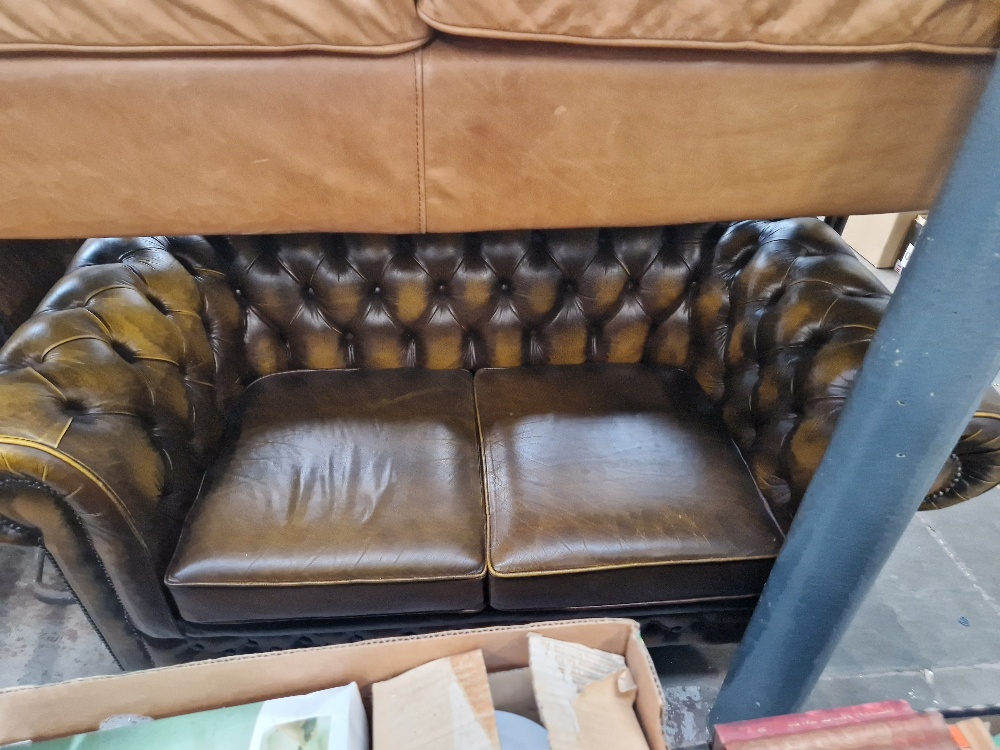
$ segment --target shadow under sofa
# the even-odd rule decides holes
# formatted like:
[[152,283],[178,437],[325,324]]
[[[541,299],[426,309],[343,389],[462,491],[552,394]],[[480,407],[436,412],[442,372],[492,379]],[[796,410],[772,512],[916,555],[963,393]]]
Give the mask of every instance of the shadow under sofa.
[[[833,230],[816,219],[646,228],[436,235],[308,235],[108,239],[88,241],[30,319],[0,351],[0,506],[5,541],[44,545],[118,659],[129,667],[439,628],[616,613],[640,618],[652,639],[738,638],[825,447],[889,296]],[[983,405],[923,504],[931,509],[972,497],[1000,481],[998,411]]]

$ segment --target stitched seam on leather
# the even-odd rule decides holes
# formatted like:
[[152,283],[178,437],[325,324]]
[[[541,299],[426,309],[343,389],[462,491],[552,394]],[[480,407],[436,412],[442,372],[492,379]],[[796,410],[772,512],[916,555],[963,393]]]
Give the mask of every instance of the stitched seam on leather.
[[167,585],[174,588],[188,588],[211,587],[225,588],[230,587],[239,588],[243,587],[282,588],[305,588],[315,586],[330,586],[360,584],[396,584],[476,580],[482,580],[485,576],[486,572],[485,568],[474,574],[463,574],[451,576],[435,576],[400,578],[375,578],[342,580],[300,581],[282,581],[278,582],[260,581],[213,581],[179,582],[172,576],[167,576],[166,581]]
[[[760,593],[754,593],[674,599],[645,600],[640,602],[615,604],[560,606],[559,610],[576,611],[601,610],[603,611],[631,609],[637,607],[648,607],[669,605],[692,604],[707,602],[725,602],[759,598]],[[499,610],[508,612],[525,611],[534,611],[532,610]]]
[[65,401],[69,400],[65,395],[50,379],[40,372],[33,366],[26,366],[25,370],[32,373],[45,383],[45,385],[55,392],[59,398]]
[[[478,377],[478,373],[473,376],[473,405],[475,417],[477,438],[477,446],[480,459],[480,471],[484,518],[484,558],[485,572],[491,575],[494,573],[491,560],[492,550],[492,543],[491,539],[492,531],[489,496],[490,488],[486,465],[486,445],[485,436],[482,426],[476,383]],[[484,592],[485,603],[489,605],[489,593],[487,588]]]
[[499,573],[490,565],[490,574],[499,578],[519,578],[577,574],[637,568],[643,568],[663,566],[708,564],[717,563],[731,563],[773,559],[777,559],[777,553],[768,555],[716,558],[691,559],[660,561],[646,561],[553,570],[536,570],[513,573]]
[[424,139],[423,68],[422,48],[413,52],[414,76],[415,106],[417,169],[418,230],[421,234],[426,232],[425,162]]
[[795,53],[812,52],[853,52],[857,53],[909,51],[937,52],[957,55],[996,54],[996,49],[991,47],[951,45],[928,42],[896,42],[866,45],[860,44],[812,44],[798,45],[747,40],[739,42],[733,42],[667,39],[648,37],[597,37],[548,32],[512,31],[496,28],[453,24],[439,20],[428,14],[422,7],[417,7],[418,17],[434,29],[451,34],[502,40],[570,42],[576,40],[597,46],[648,46],[652,48],[669,48],[719,50],[745,50]]
[[0,445],[13,445],[38,450],[62,461],[72,468],[80,473],[102,490],[116,508],[143,549],[148,554],[149,550],[142,536],[136,527],[127,508],[111,487],[104,482],[100,477],[87,466],[63,452],[32,440],[10,436],[0,435]]
[[117,53],[122,55],[131,54],[147,54],[151,52],[171,52],[200,53],[213,56],[219,53],[254,53],[258,52],[278,54],[293,52],[323,52],[335,54],[351,54],[378,57],[409,52],[426,44],[434,36],[430,30],[424,36],[406,41],[372,45],[342,45],[323,43],[308,43],[281,45],[231,44],[156,44],[152,45],[132,44],[117,45],[99,44],[77,44],[33,42],[0,43],[0,53],[70,52],[76,54],[96,54]]

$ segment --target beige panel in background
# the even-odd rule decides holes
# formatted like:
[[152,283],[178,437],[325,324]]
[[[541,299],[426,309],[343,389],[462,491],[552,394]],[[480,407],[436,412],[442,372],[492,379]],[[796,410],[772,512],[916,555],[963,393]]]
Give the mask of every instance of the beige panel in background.
[[837,215],[922,209],[931,204],[984,85],[991,58],[925,55],[836,56],[609,49],[441,38],[423,51],[427,231],[439,232],[490,229],[672,224],[699,221],[807,215]]
[[420,228],[416,136],[415,52],[386,58],[329,55],[160,57],[13,56],[0,66],[0,238],[44,238],[156,234],[332,231],[415,232]]
[[903,242],[919,212],[905,212],[888,214],[858,215],[849,217],[842,233],[843,238],[855,251],[876,268],[892,268],[904,249]]

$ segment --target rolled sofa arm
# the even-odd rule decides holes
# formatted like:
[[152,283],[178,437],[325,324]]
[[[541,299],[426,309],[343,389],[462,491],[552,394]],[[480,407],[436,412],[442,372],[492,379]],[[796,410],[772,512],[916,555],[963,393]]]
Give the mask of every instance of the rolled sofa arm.
[[[721,404],[725,421],[779,522],[787,528],[827,448],[835,426],[891,295],[831,228],[815,218],[771,222],[740,222],[730,227],[717,244],[696,303],[693,317],[700,345],[693,370],[703,389]],[[1000,411],[989,405],[975,417],[923,503],[922,508],[944,507],[980,494],[1000,482]]]
[[949,458],[921,506],[922,510],[938,509],[951,506],[977,496],[1000,484],[1000,395],[991,387],[963,433],[962,438]]
[[220,373],[232,363],[217,364],[210,338],[211,329],[238,321],[237,304],[212,322],[205,319],[206,303],[194,277],[177,258],[192,254],[210,257],[212,250],[204,240],[133,239],[129,240],[93,240],[82,246],[67,274],[51,290],[32,317],[0,349],[0,512],[28,527],[51,528],[53,513],[44,503],[60,505],[67,523],[82,533],[134,627],[150,638],[169,638],[178,635],[172,612],[163,594],[162,576],[202,473],[222,431],[221,402],[216,385]]

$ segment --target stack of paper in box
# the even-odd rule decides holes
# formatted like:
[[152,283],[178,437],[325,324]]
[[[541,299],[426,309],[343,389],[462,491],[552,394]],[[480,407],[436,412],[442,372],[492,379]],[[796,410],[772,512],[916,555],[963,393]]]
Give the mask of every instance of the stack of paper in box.
[[715,726],[714,750],[957,750],[959,746],[942,716],[937,712],[916,713],[905,701],[887,701],[851,707],[816,711],[719,725]]

